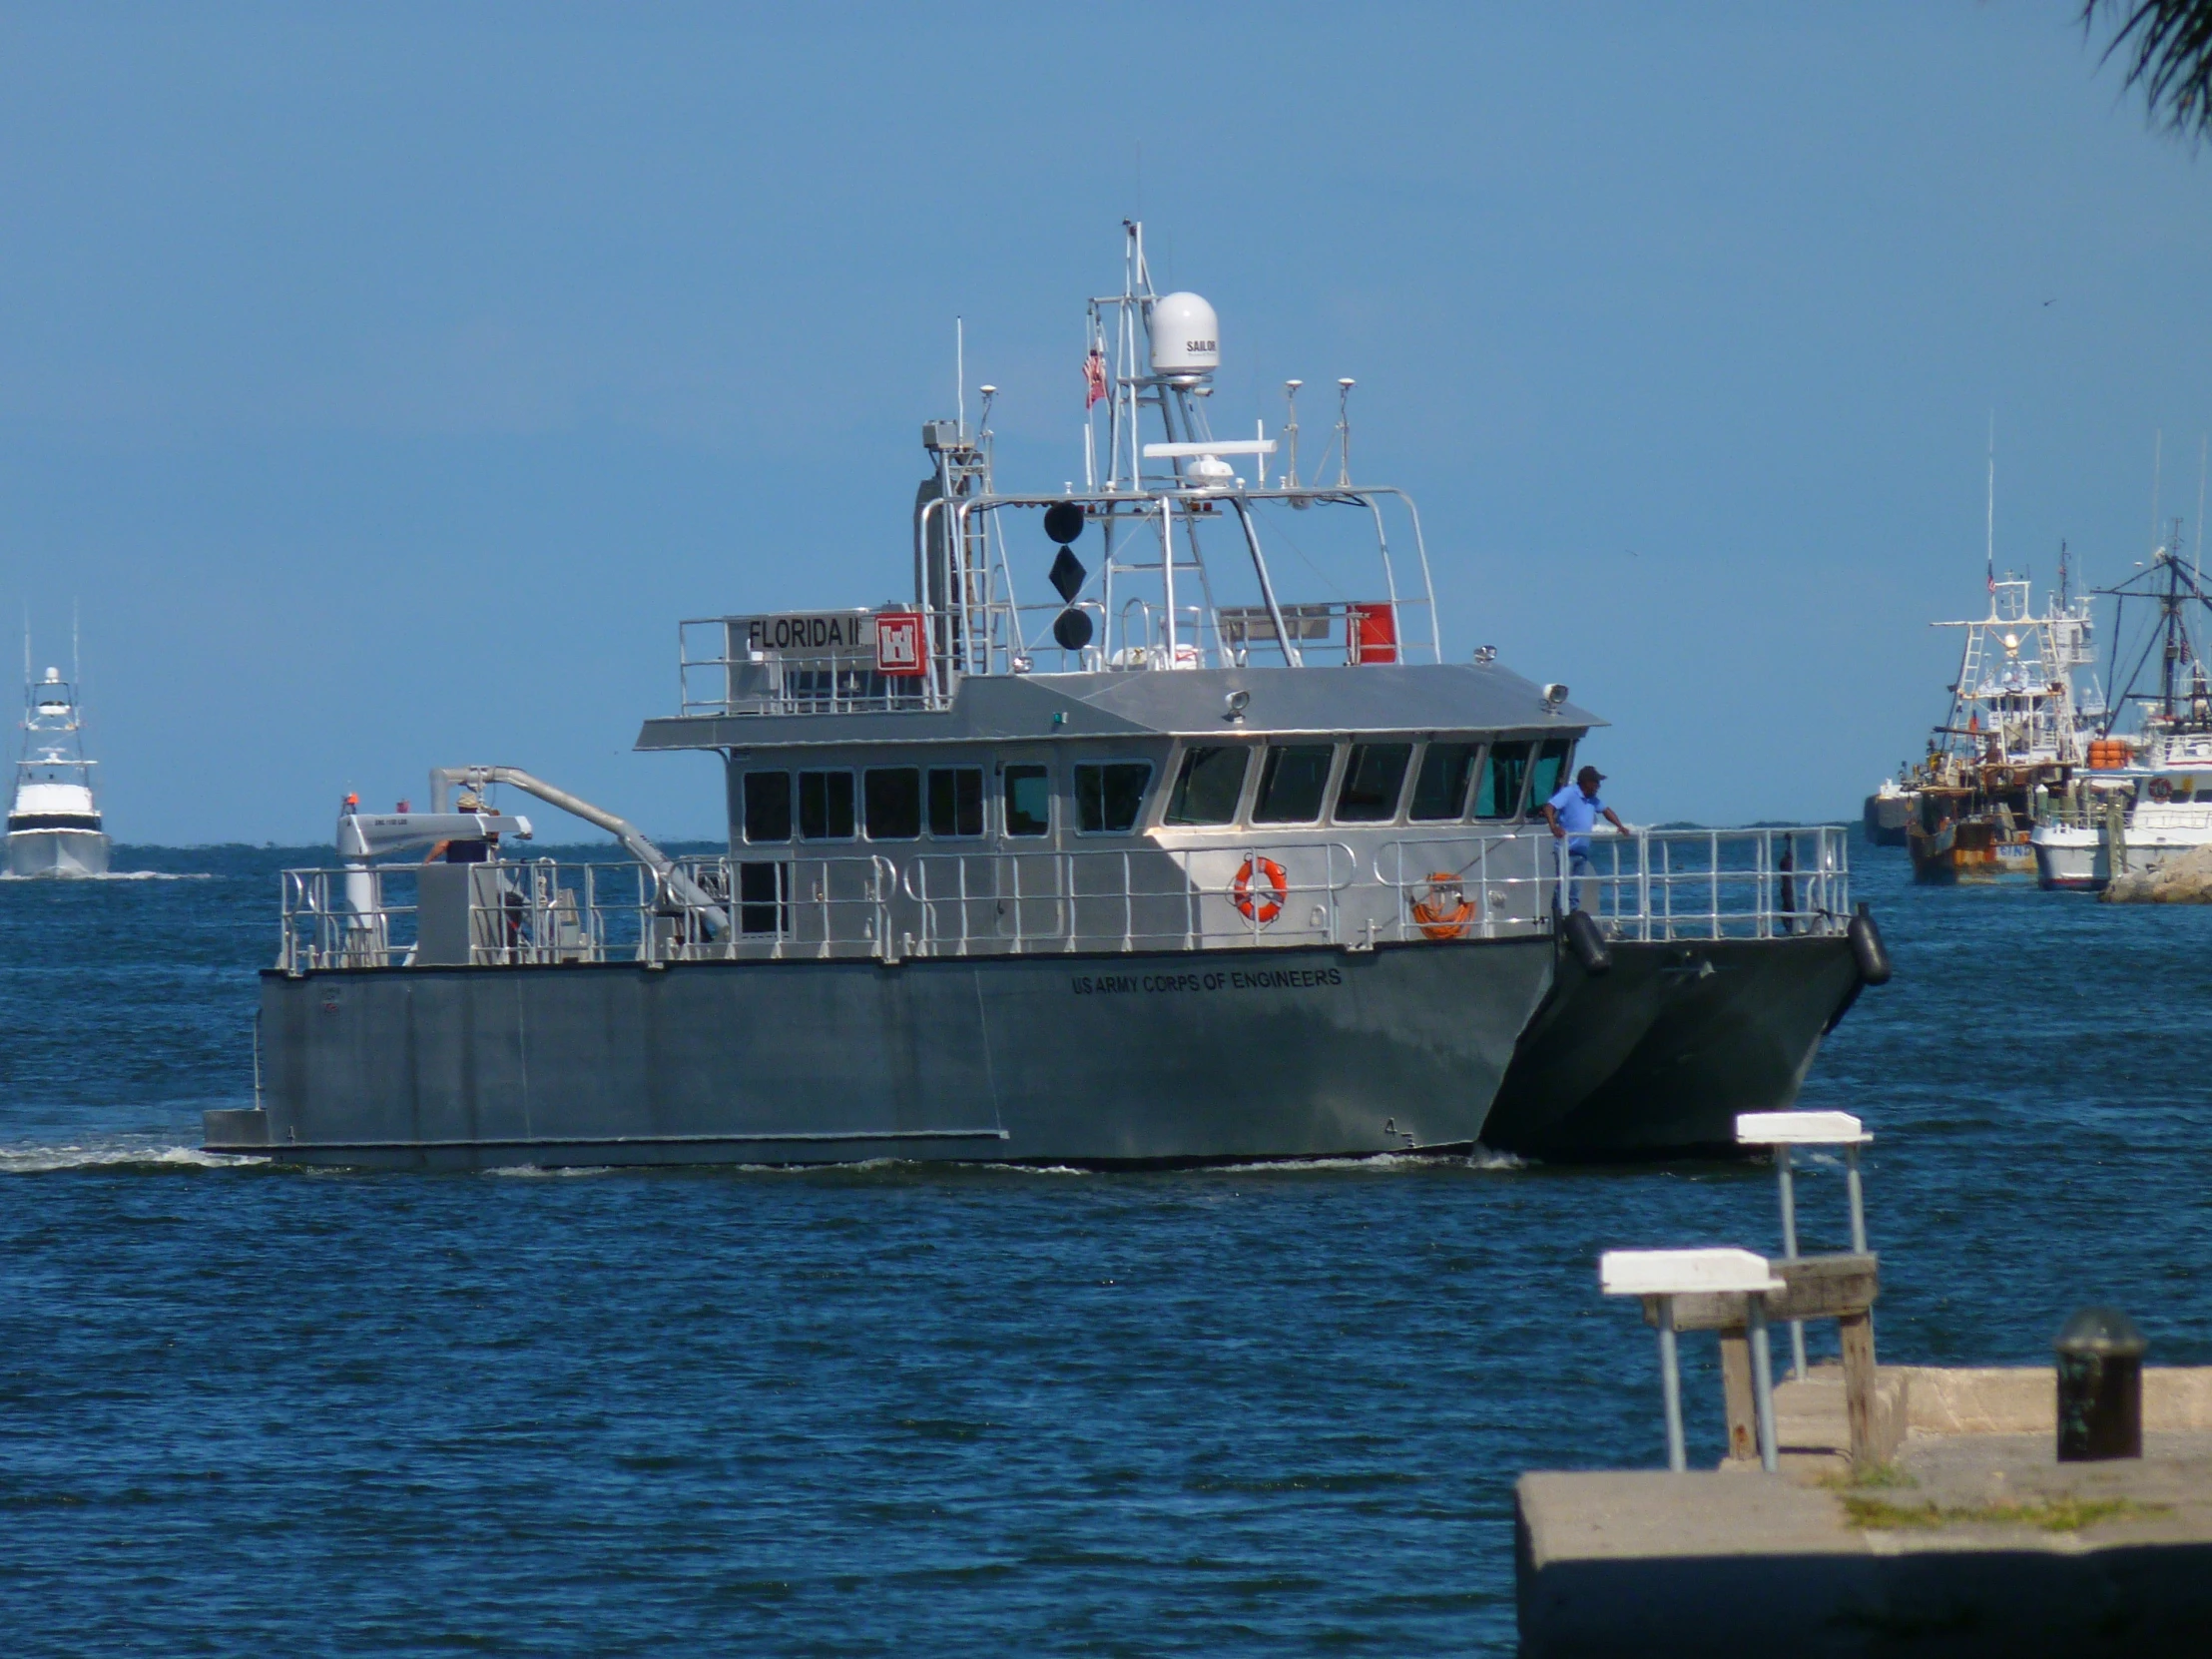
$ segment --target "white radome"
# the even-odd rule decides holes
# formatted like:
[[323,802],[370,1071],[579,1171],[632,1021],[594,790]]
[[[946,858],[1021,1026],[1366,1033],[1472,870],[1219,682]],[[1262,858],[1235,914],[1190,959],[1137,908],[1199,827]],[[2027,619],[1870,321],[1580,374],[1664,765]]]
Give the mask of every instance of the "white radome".
[[1154,301],[1151,320],[1151,355],[1154,372],[1163,375],[1202,375],[1214,372],[1220,365],[1218,317],[1213,306],[1199,294],[1178,290]]

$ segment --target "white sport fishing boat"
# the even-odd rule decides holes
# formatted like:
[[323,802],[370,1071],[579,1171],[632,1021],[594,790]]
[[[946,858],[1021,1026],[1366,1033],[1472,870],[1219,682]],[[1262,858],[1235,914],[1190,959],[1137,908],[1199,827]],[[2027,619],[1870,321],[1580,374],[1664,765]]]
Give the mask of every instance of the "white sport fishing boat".
[[82,754],[81,717],[75,685],[63,680],[57,667],[46,668],[43,678],[33,679],[26,639],[26,709],[22,725],[24,740],[6,831],[9,874],[17,876],[83,876],[103,874],[109,869],[111,842],[104,830],[91,782],[92,762]]

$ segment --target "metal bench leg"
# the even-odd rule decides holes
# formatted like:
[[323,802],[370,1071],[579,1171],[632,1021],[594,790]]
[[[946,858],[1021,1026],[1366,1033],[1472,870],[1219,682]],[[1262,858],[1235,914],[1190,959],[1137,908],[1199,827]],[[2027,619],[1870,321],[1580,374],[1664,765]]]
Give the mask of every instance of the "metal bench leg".
[[1669,1470],[1683,1473],[1686,1469],[1686,1452],[1681,1406],[1676,1334],[1674,1323],[1673,1298],[1663,1296],[1658,1299],[1658,1332]]
[[1749,1316],[1749,1335],[1762,1465],[1766,1472],[1777,1472],[1779,1464],[1774,1413],[1772,1368],[1763,1296],[1753,1295],[1747,1298]]

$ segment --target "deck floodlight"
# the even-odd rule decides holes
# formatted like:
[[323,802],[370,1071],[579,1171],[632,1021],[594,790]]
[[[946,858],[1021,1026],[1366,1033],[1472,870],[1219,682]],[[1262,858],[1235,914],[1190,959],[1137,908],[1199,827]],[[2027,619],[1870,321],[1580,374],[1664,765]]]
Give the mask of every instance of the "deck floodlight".
[[1251,701],[1251,693],[1243,688],[1227,693],[1224,700],[1225,718],[1232,722],[1242,722]]
[[1556,714],[1560,706],[1564,704],[1569,694],[1568,686],[1561,683],[1548,683],[1542,689],[1541,698],[1544,711],[1548,714]]

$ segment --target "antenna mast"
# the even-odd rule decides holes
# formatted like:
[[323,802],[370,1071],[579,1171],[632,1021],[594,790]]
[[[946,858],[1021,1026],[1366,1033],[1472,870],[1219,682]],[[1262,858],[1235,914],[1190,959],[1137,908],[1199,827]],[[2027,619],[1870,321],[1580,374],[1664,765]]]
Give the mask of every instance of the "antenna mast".
[[2195,551],[2193,555],[2193,571],[2200,588],[2202,578],[2201,557],[2204,534],[2207,460],[2212,456],[2212,434],[2200,434],[2200,482],[2197,506]]
[[2162,428],[2156,430],[2154,437],[2154,468],[2151,521],[2151,539],[2154,549],[2158,544],[2160,521],[2160,495],[2162,460]]
[[1994,609],[1993,525],[1994,515],[1994,468],[1993,409],[1988,418],[1985,555],[1987,590],[1991,598],[1993,615]]

